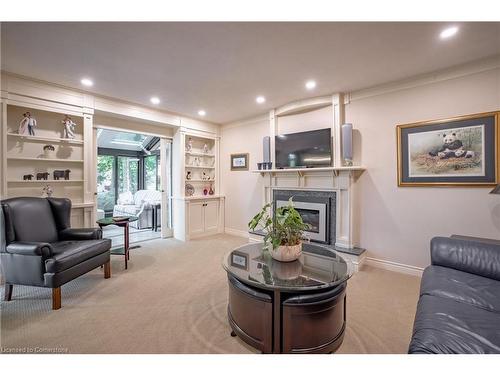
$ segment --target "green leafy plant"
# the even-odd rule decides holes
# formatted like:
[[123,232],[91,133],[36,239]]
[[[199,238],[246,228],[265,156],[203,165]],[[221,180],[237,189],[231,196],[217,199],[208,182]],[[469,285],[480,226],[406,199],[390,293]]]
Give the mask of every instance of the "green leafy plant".
[[304,223],[298,211],[294,208],[292,198],[289,198],[288,205],[276,208],[274,218],[271,217],[272,203],[265,205],[260,212],[256,214],[248,224],[250,230],[261,229],[264,233],[264,242],[266,247],[270,246],[274,249],[282,245],[294,246],[300,243],[304,238],[303,231],[310,228],[309,224]]

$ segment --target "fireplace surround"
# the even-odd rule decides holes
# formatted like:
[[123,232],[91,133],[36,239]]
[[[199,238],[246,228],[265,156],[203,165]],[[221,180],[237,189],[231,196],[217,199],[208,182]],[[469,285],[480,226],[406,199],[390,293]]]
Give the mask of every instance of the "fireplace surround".
[[287,190],[277,189],[273,191],[273,203],[276,208],[286,205],[289,199],[293,198],[294,206],[299,212],[304,222],[310,224],[313,228],[309,231],[305,231],[306,236],[312,241],[328,245],[335,244],[336,216],[336,192],[299,190]]

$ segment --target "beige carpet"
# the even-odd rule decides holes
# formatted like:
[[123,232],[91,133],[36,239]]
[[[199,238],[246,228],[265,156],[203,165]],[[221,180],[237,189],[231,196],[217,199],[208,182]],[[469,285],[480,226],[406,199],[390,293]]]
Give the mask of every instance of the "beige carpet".
[[[99,268],[62,287],[62,310],[51,311],[50,289],[14,286],[13,301],[1,303],[1,345],[4,352],[13,348],[41,351],[57,351],[73,353],[255,353],[256,351],[230,335],[230,330],[226,318],[227,291],[226,276],[221,266],[221,259],[226,252],[247,241],[224,234],[185,243],[174,240],[155,240],[144,242],[141,248],[132,250],[129,269],[124,271],[122,257],[112,256],[112,279],[105,280]],[[348,318],[345,339],[338,353],[406,353],[409,343],[418,294],[419,278],[367,267],[348,282],[347,299]]]

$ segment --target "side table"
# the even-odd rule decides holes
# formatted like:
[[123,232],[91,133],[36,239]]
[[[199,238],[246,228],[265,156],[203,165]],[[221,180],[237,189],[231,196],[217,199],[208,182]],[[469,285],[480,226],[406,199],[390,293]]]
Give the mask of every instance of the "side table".
[[100,219],[96,222],[101,229],[109,225],[115,225],[124,228],[124,247],[112,248],[111,251],[111,255],[124,255],[125,263],[125,269],[129,268],[128,267],[128,260],[130,260],[130,256],[129,249],[130,251],[129,236],[129,225],[130,223],[138,220],[138,217],[132,216],[125,217],[120,217],[124,220],[116,221],[111,217]]

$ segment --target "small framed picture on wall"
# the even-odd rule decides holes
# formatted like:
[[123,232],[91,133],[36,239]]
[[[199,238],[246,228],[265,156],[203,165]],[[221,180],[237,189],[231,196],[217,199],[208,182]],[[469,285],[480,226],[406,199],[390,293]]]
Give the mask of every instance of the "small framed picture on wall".
[[398,186],[486,186],[499,184],[499,174],[498,151],[499,145],[498,122],[500,112],[489,112],[446,119],[407,124],[397,126],[397,144]]
[[237,171],[248,170],[248,166],[249,154],[247,153],[243,153],[239,154],[231,154],[230,159],[231,170],[233,171]]

